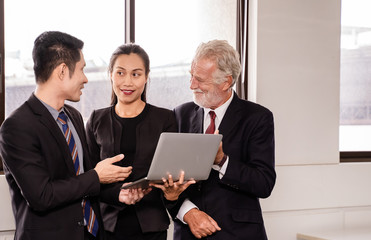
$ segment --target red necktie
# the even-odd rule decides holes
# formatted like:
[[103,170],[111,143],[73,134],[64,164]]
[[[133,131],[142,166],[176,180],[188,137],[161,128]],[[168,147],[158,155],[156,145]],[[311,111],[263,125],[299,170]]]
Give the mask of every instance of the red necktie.
[[210,111],[209,113],[210,117],[210,124],[206,130],[205,134],[214,134],[215,130],[215,119],[216,115],[214,111]]

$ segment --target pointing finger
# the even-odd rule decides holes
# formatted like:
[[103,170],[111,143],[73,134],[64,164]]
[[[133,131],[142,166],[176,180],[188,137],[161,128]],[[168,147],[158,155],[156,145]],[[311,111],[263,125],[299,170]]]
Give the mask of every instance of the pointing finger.
[[113,163],[120,161],[124,158],[124,154],[120,154],[115,156],[111,158],[108,158],[107,160],[108,162]]

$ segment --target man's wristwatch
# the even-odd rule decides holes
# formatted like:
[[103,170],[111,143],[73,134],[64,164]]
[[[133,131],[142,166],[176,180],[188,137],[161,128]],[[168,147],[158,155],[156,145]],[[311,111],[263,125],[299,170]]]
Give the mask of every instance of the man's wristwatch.
[[228,156],[225,154],[224,154],[222,159],[217,165],[220,167],[222,167],[226,160],[227,160]]

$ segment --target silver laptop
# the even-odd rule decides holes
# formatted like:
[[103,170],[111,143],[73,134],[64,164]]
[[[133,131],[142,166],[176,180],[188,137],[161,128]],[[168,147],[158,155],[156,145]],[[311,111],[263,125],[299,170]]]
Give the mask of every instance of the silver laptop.
[[172,176],[174,181],[178,181],[181,170],[185,172],[185,180],[194,179],[197,181],[207,179],[209,175],[223,135],[217,134],[185,133],[170,133],[166,132],[161,134],[159,139],[149,171],[146,177],[123,187],[124,188],[147,188],[150,182],[162,183],[161,178],[167,178],[170,173]]

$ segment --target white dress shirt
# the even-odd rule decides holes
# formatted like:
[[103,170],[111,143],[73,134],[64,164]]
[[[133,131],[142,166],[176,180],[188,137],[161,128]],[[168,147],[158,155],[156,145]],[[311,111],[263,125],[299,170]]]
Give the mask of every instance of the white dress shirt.
[[[203,126],[204,132],[204,134],[211,121],[211,119],[209,113],[210,111],[214,111],[216,116],[215,119],[215,129],[218,129],[227,109],[229,106],[232,100],[234,95],[234,91],[232,91],[232,93],[229,99],[222,105],[215,109],[203,108],[204,112],[204,122]],[[180,208],[176,217],[180,220],[185,224],[186,224],[183,219],[184,215],[190,210],[194,208],[198,208],[197,206],[188,199],[185,199],[181,207]],[[229,160],[228,156],[225,162],[222,167],[221,167],[217,165],[213,165],[212,168],[217,171],[219,171],[219,178],[221,179],[224,175],[228,165]]]

